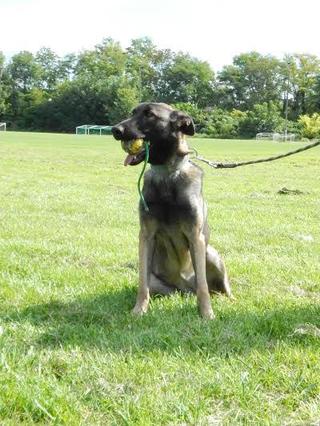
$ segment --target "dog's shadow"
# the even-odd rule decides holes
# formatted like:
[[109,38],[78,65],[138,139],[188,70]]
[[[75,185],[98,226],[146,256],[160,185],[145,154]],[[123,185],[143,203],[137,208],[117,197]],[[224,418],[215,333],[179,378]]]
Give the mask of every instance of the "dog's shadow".
[[110,352],[149,352],[158,350],[172,353],[197,351],[226,356],[231,353],[242,353],[253,350],[265,350],[267,346],[271,348],[281,340],[291,344],[304,344],[316,337],[296,333],[295,330],[302,324],[320,326],[320,307],[315,305],[302,306],[298,304],[271,310],[265,312],[237,309],[237,302],[226,301],[226,305],[215,321],[206,321],[200,318],[197,312],[194,296],[180,296],[182,298],[174,303],[163,300],[153,302],[148,314],[141,318],[134,318],[131,312],[137,289],[126,287],[120,290],[64,303],[58,301],[30,306],[22,310],[9,310],[0,314],[1,322],[27,324],[34,326],[34,340],[28,343],[42,347],[94,347]]

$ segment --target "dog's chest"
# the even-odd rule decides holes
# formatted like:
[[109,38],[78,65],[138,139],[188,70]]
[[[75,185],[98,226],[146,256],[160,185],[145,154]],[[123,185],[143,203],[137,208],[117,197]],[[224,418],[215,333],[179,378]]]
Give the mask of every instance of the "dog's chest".
[[149,209],[148,215],[153,216],[158,221],[167,224],[175,223],[180,221],[193,220],[195,213],[195,209],[192,207],[190,195],[182,180],[172,178],[168,179],[157,177],[148,182],[144,189],[144,196]]

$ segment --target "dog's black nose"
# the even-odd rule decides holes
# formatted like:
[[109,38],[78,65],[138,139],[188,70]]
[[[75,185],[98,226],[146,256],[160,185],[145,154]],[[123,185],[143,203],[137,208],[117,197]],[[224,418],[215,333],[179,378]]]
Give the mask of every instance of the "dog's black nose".
[[120,125],[115,125],[117,126],[113,126],[111,130],[113,135],[116,140],[121,140],[123,138],[124,130],[122,126]]

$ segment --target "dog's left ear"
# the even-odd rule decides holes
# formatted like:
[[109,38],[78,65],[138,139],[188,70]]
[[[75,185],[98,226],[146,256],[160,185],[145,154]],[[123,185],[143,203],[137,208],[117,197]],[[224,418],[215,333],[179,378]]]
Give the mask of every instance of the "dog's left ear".
[[180,111],[173,111],[170,115],[170,120],[176,130],[181,131],[183,134],[193,136],[195,133],[195,128],[194,123],[191,117],[188,115]]

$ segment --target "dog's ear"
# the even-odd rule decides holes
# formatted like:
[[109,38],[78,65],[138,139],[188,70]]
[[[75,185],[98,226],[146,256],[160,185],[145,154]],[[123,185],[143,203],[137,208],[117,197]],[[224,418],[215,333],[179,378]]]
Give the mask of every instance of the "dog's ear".
[[193,136],[195,133],[195,128],[194,123],[191,117],[188,115],[180,111],[179,111],[174,110],[170,115],[170,120],[175,130],[181,131],[183,134]]

